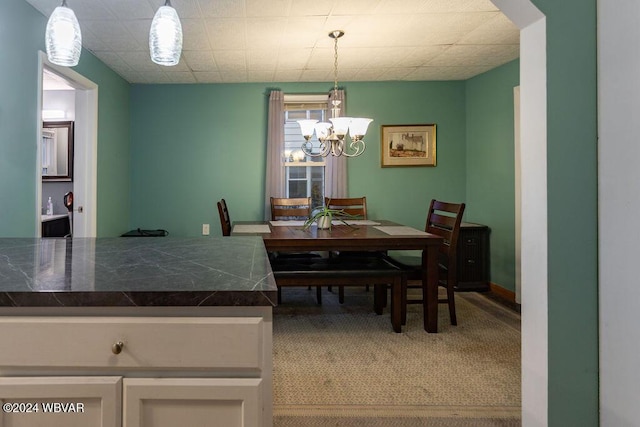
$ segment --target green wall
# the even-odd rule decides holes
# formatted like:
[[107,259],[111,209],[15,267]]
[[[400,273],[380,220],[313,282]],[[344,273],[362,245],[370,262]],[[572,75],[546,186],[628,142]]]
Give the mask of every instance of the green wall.
[[547,139],[548,231],[548,298],[549,426],[598,426],[598,369],[597,190],[597,126],[596,35],[596,0],[531,0],[546,15],[547,41]]
[[[36,213],[40,206],[36,201],[36,151],[38,114],[37,109],[38,51],[44,51],[44,36],[47,19],[23,0],[1,0],[0,5],[0,63],[2,67],[2,75],[0,79],[0,199],[5,201],[0,229],[0,237],[31,237],[36,235]],[[79,65],[73,69],[99,85],[98,176],[98,235],[112,235],[128,222],[129,212],[129,189],[128,185],[129,155],[129,84],[84,49]]]
[[513,88],[519,84],[519,61],[516,60],[466,81],[466,139],[467,143],[466,180],[466,199],[467,203],[465,220],[490,225],[491,281],[505,288],[515,292],[515,234],[514,115]]
[[[552,427],[579,426],[598,426],[598,382],[597,175],[596,0],[531,0],[546,16],[547,137],[548,273],[548,425]],[[498,88],[504,83],[508,86],[515,81],[509,70],[514,64],[508,64],[467,82],[467,197],[470,203],[468,220],[492,224],[492,279],[503,286],[508,282],[513,264],[508,261],[510,246],[509,223],[511,215],[490,215],[492,219],[484,219],[488,212],[480,199],[491,200],[506,211],[513,206],[509,189],[497,182],[502,178],[512,186],[512,177],[503,174],[512,173],[513,168],[496,170],[475,164],[476,159],[488,160],[474,142],[477,132],[490,133],[494,139],[482,142],[494,152],[492,162],[507,164],[513,158],[512,145],[507,142],[513,133],[504,126],[502,132],[489,128],[488,123],[508,114],[513,92]],[[481,110],[483,92],[493,86],[497,97],[486,98],[483,103],[495,107],[496,116]],[[490,184],[498,194],[486,193]],[[499,240],[496,231],[505,232]],[[537,286],[536,282],[524,285]]]
[[[132,207],[131,228],[165,228],[174,236],[199,236],[203,223],[212,224],[212,235],[221,235],[215,202],[221,198],[227,199],[232,220],[257,220],[263,218],[267,104],[269,90],[274,86],[288,93],[326,93],[331,87],[327,83],[309,84],[282,83],[274,85],[255,84],[201,85],[134,85],[131,92],[132,178]],[[452,200],[463,200],[465,195],[465,159],[464,82],[390,82],[386,83],[348,83],[344,85],[347,95],[347,111],[351,114],[373,117],[375,121],[367,134],[367,150],[362,156],[349,160],[349,191],[352,196],[366,195],[371,216],[391,219],[423,229],[429,200],[434,197]],[[437,168],[380,168],[380,126],[384,124],[414,124],[437,123]]]

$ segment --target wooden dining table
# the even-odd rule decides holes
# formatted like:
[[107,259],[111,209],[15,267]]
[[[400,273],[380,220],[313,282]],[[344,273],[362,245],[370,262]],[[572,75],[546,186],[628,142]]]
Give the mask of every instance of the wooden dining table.
[[439,249],[443,239],[439,236],[386,220],[358,220],[348,221],[349,226],[335,220],[330,229],[318,229],[316,225],[304,229],[302,221],[234,222],[231,236],[250,235],[261,235],[267,252],[352,251],[422,250],[423,275],[422,277],[424,317],[424,328],[427,332],[436,333],[438,321],[438,271],[437,264]]

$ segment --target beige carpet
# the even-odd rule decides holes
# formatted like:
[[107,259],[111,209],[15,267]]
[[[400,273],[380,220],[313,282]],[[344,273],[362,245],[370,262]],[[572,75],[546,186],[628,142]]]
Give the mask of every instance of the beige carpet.
[[315,304],[315,290],[286,288],[283,292],[283,304],[274,309],[274,423],[275,427],[340,425],[351,426],[520,426],[520,316],[475,293],[457,293],[458,327],[450,326],[446,306],[439,306],[439,334],[427,334],[422,328],[422,316],[420,305],[410,305],[407,324],[400,335],[392,331],[388,312],[379,317],[372,312],[372,292],[347,287],[345,305],[337,304],[337,295],[324,290],[322,307]]

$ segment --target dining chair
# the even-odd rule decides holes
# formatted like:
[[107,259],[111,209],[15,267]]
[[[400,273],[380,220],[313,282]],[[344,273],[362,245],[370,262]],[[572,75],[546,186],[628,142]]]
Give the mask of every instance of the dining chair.
[[[310,218],[312,211],[312,206],[311,197],[303,198],[282,198],[270,197],[271,217],[271,221],[294,220],[306,220]],[[320,254],[312,252],[278,252],[271,254],[271,259],[277,259],[279,262],[289,260],[312,258],[321,258]],[[316,286],[316,296],[318,304],[322,304],[322,295],[321,286]],[[278,286],[277,293],[278,305],[282,302],[281,286]],[[310,285],[308,288],[311,289]]]
[[[327,208],[343,210],[347,214],[355,216],[359,219],[367,219],[367,207],[366,196],[361,197],[343,198],[337,198],[325,197],[324,201]],[[335,251],[330,253],[330,256],[336,256],[367,257],[372,255],[372,253],[360,251],[354,252],[349,251],[345,252],[339,252]],[[344,286],[338,286],[339,303],[344,303]],[[332,292],[332,286],[328,286],[328,290]],[[369,285],[366,285],[366,290],[369,291]]]
[[[443,237],[443,244],[439,247],[438,270],[438,283],[446,289],[446,299],[438,298],[438,303],[448,303],[451,325],[457,325],[455,305],[454,288],[457,282],[457,251],[460,228],[465,207],[465,203],[450,203],[432,199],[427,216],[425,231]],[[423,303],[424,294],[421,298],[416,297],[408,298],[408,291],[412,288],[422,288],[422,274],[423,270],[421,253],[414,256],[403,254],[399,251],[389,251],[387,256],[390,261],[407,272],[402,288],[402,323],[406,324],[407,304]],[[415,283],[408,284],[409,280]]]
[[367,219],[367,206],[366,197],[362,197],[350,198],[337,198],[325,197],[325,204],[328,208],[335,209],[343,210],[347,214],[356,216],[362,219]]
[[221,227],[223,236],[230,236],[231,232],[231,222],[226,202],[223,197],[221,200],[217,202],[217,206],[220,219]]
[[311,205],[311,197],[303,198],[280,198],[270,197],[271,209],[271,220],[307,220],[311,215],[312,210]]

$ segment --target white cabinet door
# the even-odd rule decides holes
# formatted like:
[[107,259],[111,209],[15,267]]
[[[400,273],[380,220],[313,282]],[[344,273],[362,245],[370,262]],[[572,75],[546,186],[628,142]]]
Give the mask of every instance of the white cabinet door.
[[188,378],[172,379],[168,378],[152,379],[127,378],[123,380],[123,427],[241,427],[259,427],[263,425],[262,379],[234,378]]
[[85,427],[90,426],[121,427],[121,396],[122,390],[121,377],[1,377],[0,382],[0,400],[3,410],[0,414],[0,427]]

